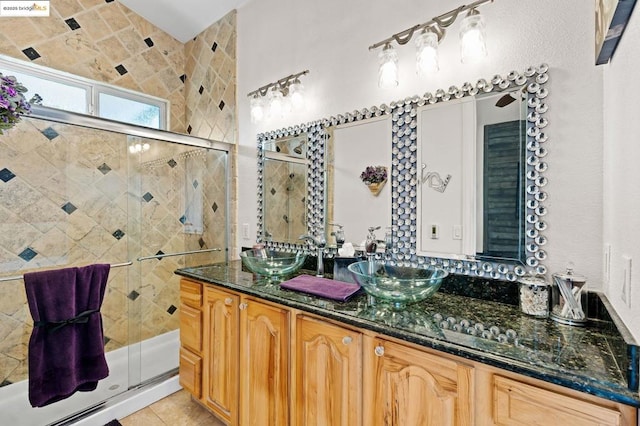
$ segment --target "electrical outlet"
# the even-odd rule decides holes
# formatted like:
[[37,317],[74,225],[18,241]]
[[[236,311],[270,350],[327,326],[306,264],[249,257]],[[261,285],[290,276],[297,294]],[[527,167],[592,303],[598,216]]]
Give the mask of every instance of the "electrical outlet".
[[249,223],[243,223],[242,226],[242,238],[246,240],[248,240],[250,239],[249,234],[250,230]]
[[623,287],[621,293],[621,300],[626,304],[628,308],[631,308],[631,294],[632,264],[632,260],[630,256],[623,256]]
[[439,239],[439,226],[435,224],[432,224],[431,227],[431,239]]

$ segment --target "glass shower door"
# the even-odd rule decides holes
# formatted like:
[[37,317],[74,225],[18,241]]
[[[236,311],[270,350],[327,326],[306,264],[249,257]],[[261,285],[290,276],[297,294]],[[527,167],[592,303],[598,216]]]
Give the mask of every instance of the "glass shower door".
[[175,373],[179,363],[179,277],[173,272],[181,267],[225,261],[227,256],[228,203],[227,152],[218,150],[129,136],[130,154],[129,159],[130,179],[129,214],[135,241],[130,243],[130,259],[137,259],[129,272],[128,304],[132,317],[138,319],[129,323],[130,345],[130,376],[133,384],[146,382],[167,374]]

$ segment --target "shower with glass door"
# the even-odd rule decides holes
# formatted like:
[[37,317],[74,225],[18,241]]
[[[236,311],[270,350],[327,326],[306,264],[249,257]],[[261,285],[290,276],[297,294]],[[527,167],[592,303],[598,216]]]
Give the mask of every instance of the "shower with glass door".
[[[229,211],[228,144],[39,108],[32,117],[24,118],[20,124],[0,137],[0,411],[6,424],[33,425],[66,424],[127,395],[135,390],[175,375],[178,367],[179,279],[173,272],[180,267],[227,261]],[[66,399],[42,408],[31,408],[27,398],[28,365],[27,348],[33,324],[26,302],[23,273],[107,262],[112,265],[101,310],[104,333],[104,347],[110,372],[94,392],[78,392]]]

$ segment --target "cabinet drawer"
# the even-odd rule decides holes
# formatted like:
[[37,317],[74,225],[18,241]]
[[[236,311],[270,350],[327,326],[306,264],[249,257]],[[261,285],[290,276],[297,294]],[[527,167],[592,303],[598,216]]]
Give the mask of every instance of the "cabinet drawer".
[[180,284],[180,298],[181,302],[189,306],[196,308],[200,308],[202,304],[202,285],[203,284],[184,279],[181,279]]
[[196,309],[181,302],[180,307],[180,337],[181,345],[186,347],[196,353],[200,354],[202,350],[202,314],[200,309]]
[[198,399],[201,398],[202,368],[202,361],[201,357],[184,348],[180,348],[179,373],[179,381],[180,385]]
[[610,426],[623,424],[622,416],[619,411],[539,388],[500,376],[495,374],[493,384],[494,410],[493,409],[494,423],[498,425],[551,425],[555,424],[566,426]]

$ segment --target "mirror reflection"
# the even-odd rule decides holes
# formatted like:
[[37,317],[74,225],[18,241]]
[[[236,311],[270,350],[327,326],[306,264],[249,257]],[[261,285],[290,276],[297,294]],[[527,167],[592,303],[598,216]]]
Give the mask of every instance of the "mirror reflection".
[[525,180],[526,128],[526,98],[521,89],[478,98],[476,102],[477,108],[477,130],[476,143],[478,177],[477,182],[477,217],[476,252],[478,256],[513,259],[525,262],[524,236],[525,224],[524,214],[525,193],[523,184]]
[[486,257],[511,259],[524,262],[524,193],[523,189],[526,130],[526,101],[521,89],[508,92],[501,92],[464,98],[418,108],[418,153],[420,168],[419,176],[417,236],[417,254],[432,257],[461,258]]
[[306,204],[307,196],[307,169],[309,162],[306,157],[307,153],[307,138],[306,134],[282,138],[265,143],[263,147],[264,154],[263,177],[264,192],[263,199],[263,240],[268,241],[298,243],[299,236],[307,232]]
[[[328,195],[327,221],[331,229],[327,237],[329,246],[336,246],[335,231],[341,228],[344,232],[344,241],[350,242],[358,249],[364,243],[369,227],[379,227],[383,229],[391,226],[391,199],[392,185],[389,183],[392,163],[391,134],[391,120],[388,115],[336,126],[333,130],[327,162],[329,172],[327,181]],[[387,179],[381,182],[374,182],[379,175],[371,170],[385,168]]]
[[[299,232],[280,228],[284,219],[292,217],[292,210],[270,209],[279,203],[270,197],[271,187],[263,184],[266,175],[277,176],[282,186],[290,174],[297,175],[290,163],[306,166],[306,203],[306,209],[297,220],[306,222],[307,233],[324,236],[329,247],[336,247],[335,233],[358,247],[365,238],[369,227],[380,227],[376,238],[389,243],[383,245],[386,259],[412,266],[430,264],[444,267],[451,272],[513,281],[531,271],[546,274],[545,260],[547,197],[546,127],[548,66],[542,63],[539,67],[527,67],[522,73],[515,71],[455,87],[367,108],[259,135],[259,199],[258,224],[263,234],[258,239],[287,250],[300,248]],[[364,183],[361,176],[368,167],[388,167],[388,179],[379,192]],[[280,137],[301,133],[307,136],[306,156],[295,152],[299,142]],[[287,162],[288,170],[276,172],[276,161]],[[335,250],[322,248],[326,254],[335,255]],[[274,146],[262,144],[275,141]]]

